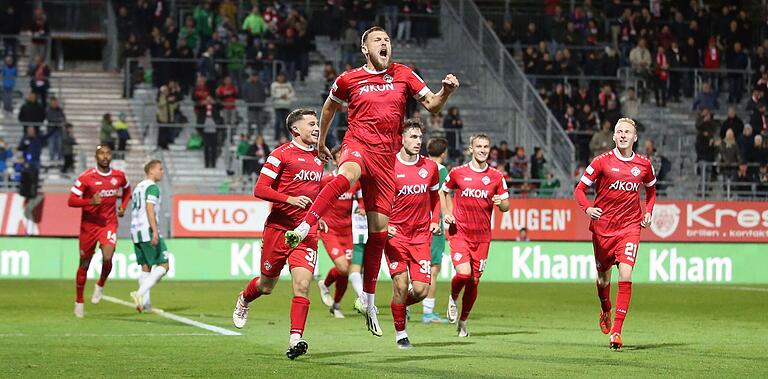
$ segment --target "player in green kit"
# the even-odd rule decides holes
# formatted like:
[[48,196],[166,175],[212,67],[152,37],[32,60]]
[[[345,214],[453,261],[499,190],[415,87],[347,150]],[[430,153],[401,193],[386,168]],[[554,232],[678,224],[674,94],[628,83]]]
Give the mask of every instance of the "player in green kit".
[[363,293],[363,282],[362,277],[363,253],[368,234],[368,228],[367,221],[364,210],[359,205],[363,203],[360,199],[361,194],[358,192],[358,201],[353,202],[352,219],[353,254],[349,270],[349,281],[357,295],[354,304],[354,308],[357,312],[363,314],[365,310],[360,299]]
[[158,160],[150,160],[144,167],[146,178],[135,187],[132,196],[132,209],[131,232],[137,262],[141,267],[138,290],[130,293],[135,303],[137,311],[142,312],[151,308],[150,299],[150,289],[169,271],[169,265],[166,246],[163,239],[160,235],[158,225],[158,217],[160,205],[160,191],[157,184],[162,178],[164,173],[162,162]]
[[[444,227],[441,214],[440,221],[439,232],[433,236],[431,246],[431,284],[428,291],[427,297],[422,301],[423,307],[423,314],[422,319],[423,323],[448,323],[448,320],[442,318],[434,312],[437,281],[437,277],[440,271],[445,245]],[[444,138],[431,138],[427,144],[427,151],[431,159],[438,164],[440,186],[442,186],[448,174],[448,169],[442,164],[447,158],[447,149],[448,141]]]

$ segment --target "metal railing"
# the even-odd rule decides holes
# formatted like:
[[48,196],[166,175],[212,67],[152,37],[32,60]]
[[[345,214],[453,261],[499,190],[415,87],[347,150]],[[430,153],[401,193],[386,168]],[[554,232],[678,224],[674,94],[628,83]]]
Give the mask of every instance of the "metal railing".
[[448,42],[452,51],[461,52],[456,54],[456,62],[464,67],[472,67],[469,71],[478,76],[475,80],[483,93],[484,99],[491,106],[506,107],[508,111],[495,115],[496,122],[507,127],[508,140],[524,145],[543,146],[549,152],[555,175],[564,182],[574,170],[574,147],[570,140],[510,54],[503,46],[494,32],[489,27],[473,2],[464,0],[443,0],[441,8],[445,20],[452,19],[457,22],[442,22],[444,39]]

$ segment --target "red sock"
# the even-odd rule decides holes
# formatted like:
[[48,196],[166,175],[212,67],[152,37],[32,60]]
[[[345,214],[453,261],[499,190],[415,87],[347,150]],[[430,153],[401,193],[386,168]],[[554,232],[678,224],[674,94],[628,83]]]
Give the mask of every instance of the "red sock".
[[303,221],[308,223],[311,226],[315,225],[331,206],[336,203],[339,197],[344,193],[349,190],[351,186],[349,181],[344,175],[337,175],[333,180],[324,187],[321,190]]
[[471,279],[470,276],[460,274],[456,274],[452,279],[451,284],[451,296],[454,300],[457,300],[461,290],[465,287],[468,280]]
[[242,292],[244,300],[249,303],[261,296],[258,286],[259,282],[259,277],[254,277],[248,284]]
[[399,332],[400,331],[404,331],[406,328],[406,304],[395,304],[393,301],[391,304],[391,310],[393,317],[395,330]]
[[409,306],[417,303],[421,301],[421,300],[416,299],[414,295],[412,290],[410,290],[409,289],[408,294],[406,301],[406,305]]
[[629,308],[632,286],[632,282],[628,281],[619,281],[618,286],[618,291],[616,301],[616,310],[612,332],[613,333],[621,333],[624,321]]
[[87,269],[84,269],[78,266],[76,277],[76,303],[84,303],[83,297],[84,289],[87,278]]
[[348,284],[348,277],[339,275],[338,280],[337,278],[334,296],[334,303],[340,303],[346,291]]
[[112,270],[112,261],[110,260],[106,260],[102,262],[102,268],[101,272],[100,277],[97,283],[100,287],[103,287],[108,277]]
[[292,334],[296,333],[300,335],[303,335],[305,325],[308,313],[310,303],[309,299],[304,297],[294,296],[292,302],[290,311],[291,325],[290,333]]
[[608,312],[611,310],[612,306],[610,298],[610,283],[605,287],[600,287],[598,283],[597,287],[597,292],[601,307],[603,312]]
[[367,241],[364,247],[363,260],[363,291],[370,294],[374,294],[380,269],[383,250],[387,239],[387,234],[386,230],[381,232],[369,232]]
[[339,277],[339,274],[335,267],[334,267],[329,270],[329,271],[324,281],[324,284],[329,287],[330,286],[335,282],[336,282]]
[[466,282],[465,290],[462,299],[460,321],[466,321],[478,296],[478,291],[479,279],[469,278]]

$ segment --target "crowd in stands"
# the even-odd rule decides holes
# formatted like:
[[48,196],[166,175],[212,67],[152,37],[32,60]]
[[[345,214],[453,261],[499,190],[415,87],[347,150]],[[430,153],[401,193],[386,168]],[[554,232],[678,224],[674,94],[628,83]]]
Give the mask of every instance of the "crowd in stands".
[[[765,34],[765,27],[750,14],[745,2],[724,2],[721,6],[709,8],[697,1],[677,2],[606,1],[602,9],[596,8],[590,0],[579,1],[569,10],[570,3],[555,0],[544,2],[546,16],[538,22],[533,18],[525,25],[488,22],[511,53],[522,58],[522,67],[576,147],[578,163],[584,164],[611,145],[610,130],[620,116],[638,120],[640,132],[644,129],[643,120],[654,116],[640,113],[641,104],[654,100],[657,107],[667,107],[668,103],[693,102],[693,109],[698,112],[696,150],[698,161],[722,166],[707,170],[713,179],[750,182],[743,188],[768,189],[766,142],[768,119],[766,115],[766,86],[768,82],[768,39],[760,40],[758,36]],[[725,110],[720,103],[720,93],[731,106],[722,123],[715,112]],[[742,100],[751,97],[743,110],[749,114],[749,120],[740,120],[735,110],[743,107]],[[649,140],[651,150],[657,155],[654,142]],[[626,74],[632,79],[628,82],[623,81]]]

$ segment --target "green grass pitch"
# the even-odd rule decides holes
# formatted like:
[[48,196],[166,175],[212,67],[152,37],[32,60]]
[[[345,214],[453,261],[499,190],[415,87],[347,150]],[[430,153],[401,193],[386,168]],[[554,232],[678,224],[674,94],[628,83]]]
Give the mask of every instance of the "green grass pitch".
[[[309,354],[290,362],[285,356],[288,335],[289,283],[281,282],[273,294],[253,302],[248,323],[241,336],[224,336],[151,314],[139,314],[126,306],[105,302],[94,306],[88,302],[94,281],[87,282],[86,319],[78,320],[72,316],[74,281],[0,281],[0,377],[210,377],[280,377],[303,378],[330,377],[429,377],[452,378],[509,377],[768,377],[768,286],[734,287],[636,284],[623,334],[626,348],[617,352],[608,350],[608,337],[600,333],[597,323],[599,309],[593,284],[511,284],[481,283],[480,295],[469,321],[470,338],[459,340],[452,325],[420,324],[421,305],[414,306],[409,333],[415,349],[404,351],[397,350],[388,305],[391,293],[389,282],[379,281],[378,301],[384,337],[378,339],[367,332],[363,318],[351,312],[351,287],[342,306],[348,318],[340,320],[333,319],[321,302],[315,285],[305,337],[310,345]],[[235,298],[245,282],[161,282],[152,292],[153,305],[197,321],[231,329],[231,314]],[[127,301],[135,281],[110,281],[104,293]],[[445,312],[448,283],[440,283],[437,310]]]

